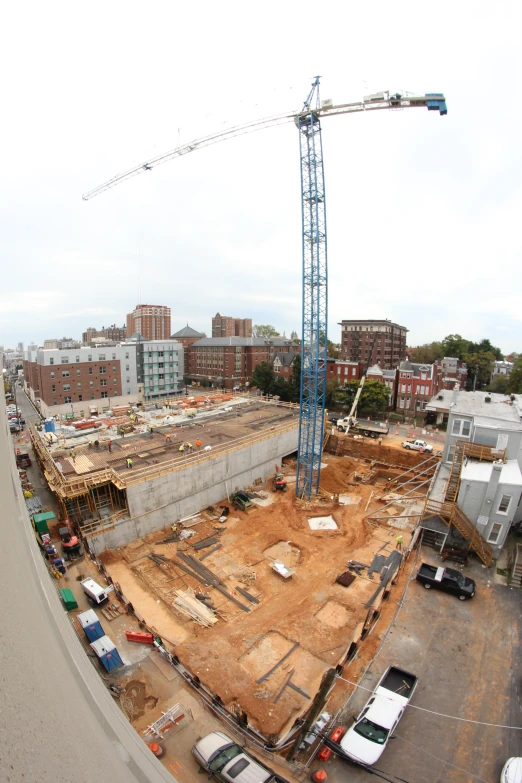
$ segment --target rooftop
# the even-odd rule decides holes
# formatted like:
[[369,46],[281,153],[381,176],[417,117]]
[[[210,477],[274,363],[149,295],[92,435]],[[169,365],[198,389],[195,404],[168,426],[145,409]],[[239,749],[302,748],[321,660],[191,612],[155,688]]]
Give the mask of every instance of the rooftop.
[[[468,480],[489,483],[493,471],[494,463],[469,461],[462,469],[461,477],[461,481]],[[502,467],[500,478],[500,483],[519,486],[522,486],[522,474],[519,466],[517,460],[508,460]]]
[[189,338],[196,337],[203,338],[203,334],[197,331],[190,327],[187,322],[187,325],[177,332],[172,335],[171,339],[184,338]]
[[[429,401],[428,410],[449,411],[475,417],[480,416],[487,420],[495,419],[513,423],[521,426],[522,395],[515,395],[514,401],[507,395],[495,393],[487,393],[483,391],[469,392],[461,390],[455,393],[451,390],[442,390]],[[486,402],[486,398],[490,398],[490,402]]]
[[267,338],[241,337],[231,336],[229,337],[204,338],[193,344],[193,347],[225,347],[229,346],[242,347],[250,346],[259,347],[265,347],[269,345],[274,347],[291,346],[299,349],[299,346],[290,339],[281,337]]

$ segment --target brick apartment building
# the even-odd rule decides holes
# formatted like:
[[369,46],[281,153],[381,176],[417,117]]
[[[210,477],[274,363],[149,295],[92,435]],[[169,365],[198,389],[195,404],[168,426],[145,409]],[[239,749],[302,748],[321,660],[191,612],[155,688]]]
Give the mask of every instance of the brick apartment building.
[[131,337],[134,334],[138,334],[147,340],[166,340],[170,339],[171,324],[171,309],[165,306],[151,305],[137,305],[134,311],[127,315],[126,330],[127,337]]
[[82,334],[82,343],[87,344],[91,343],[96,339],[102,338],[103,339],[110,342],[124,342],[126,338],[127,332],[125,325],[118,327],[114,324],[109,327],[102,326],[102,330],[97,330],[96,328],[90,327]]
[[275,376],[282,378],[287,382],[293,377],[294,365],[296,357],[302,355],[297,351],[287,351],[289,352],[275,353],[272,359],[272,366]]
[[72,348],[80,346],[78,342],[72,338],[63,337],[59,339],[53,338],[44,340],[43,348],[46,349],[59,349],[59,350]]
[[32,400],[38,404],[43,416],[74,412],[75,414],[88,416],[90,406],[100,403],[102,407],[108,408],[112,404],[129,404],[139,399],[136,369],[136,346],[123,344],[93,348],[82,347],[62,350],[58,349],[40,349],[36,351],[26,352],[23,363],[25,388]]
[[192,328],[188,324],[173,335],[171,339],[178,341],[183,346],[184,352],[184,366],[186,372],[189,365],[188,348],[193,344],[204,338],[204,334],[199,332]]
[[382,320],[344,320],[340,323],[341,327],[341,345],[340,358],[351,362],[378,363],[383,370],[395,369],[406,356],[406,337],[408,329],[392,322],[387,319]]
[[299,351],[299,346],[292,341],[284,338],[273,338],[266,340],[262,338],[232,337],[225,338],[204,338],[190,345],[188,349],[188,370],[186,374],[190,380],[199,381],[208,381],[214,386],[231,389],[236,385],[244,384],[250,378],[255,367],[262,362],[272,363],[276,354]]
[[252,319],[242,319],[224,316],[222,316],[218,313],[212,319],[212,338],[229,337],[252,337]]

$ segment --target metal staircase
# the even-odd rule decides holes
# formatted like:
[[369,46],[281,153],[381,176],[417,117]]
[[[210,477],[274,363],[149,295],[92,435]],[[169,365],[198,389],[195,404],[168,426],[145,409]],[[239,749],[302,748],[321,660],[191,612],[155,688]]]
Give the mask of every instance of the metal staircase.
[[457,441],[455,444],[455,448],[451,470],[447,485],[445,496],[445,501],[448,502],[455,503],[457,499],[460,483],[461,470],[464,459],[464,447],[467,443],[464,441]]
[[460,508],[456,503],[440,502],[427,499],[423,514],[423,520],[431,516],[437,516],[449,527],[453,526],[462,536],[486,566],[490,566],[493,559],[493,550],[464,512]]

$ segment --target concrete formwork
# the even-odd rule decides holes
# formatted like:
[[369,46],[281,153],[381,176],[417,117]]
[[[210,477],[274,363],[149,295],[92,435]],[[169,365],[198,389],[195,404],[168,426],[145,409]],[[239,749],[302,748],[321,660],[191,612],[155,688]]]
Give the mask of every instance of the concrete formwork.
[[186,469],[167,474],[128,487],[127,494],[129,517],[118,521],[113,528],[92,537],[91,542],[96,553],[106,549],[114,549],[160,529],[223,499],[243,487],[252,485],[258,479],[264,481],[274,473],[275,465],[280,465],[283,458],[296,451],[298,443],[298,428],[254,444],[193,465],[188,465]]

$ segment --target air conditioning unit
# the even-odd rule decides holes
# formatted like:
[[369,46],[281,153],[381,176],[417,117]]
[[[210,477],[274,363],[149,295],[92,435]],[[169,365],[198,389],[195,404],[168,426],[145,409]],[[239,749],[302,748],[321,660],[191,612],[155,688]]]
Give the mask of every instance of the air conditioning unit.
[[485,402],[487,403],[491,403],[492,398],[490,397],[492,396],[486,395],[485,398]]
[[438,396],[437,394],[437,399],[439,400],[443,400],[443,394],[439,394]]

